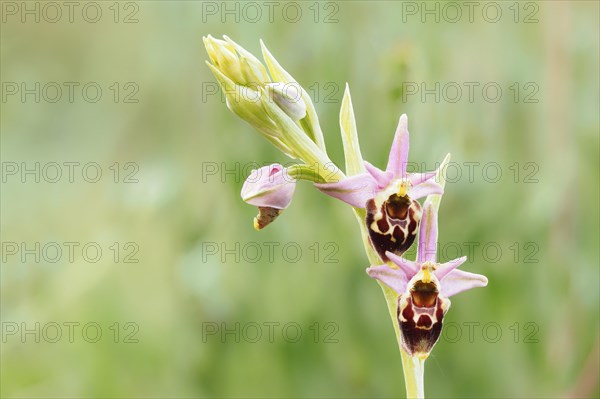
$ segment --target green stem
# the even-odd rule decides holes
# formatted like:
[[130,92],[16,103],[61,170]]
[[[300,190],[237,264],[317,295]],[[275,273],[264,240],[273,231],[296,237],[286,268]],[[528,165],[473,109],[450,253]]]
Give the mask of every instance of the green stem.
[[[409,356],[402,348],[400,331],[397,316],[397,306],[398,294],[392,289],[386,285],[378,281],[384,295],[395,333],[402,360],[403,369],[407,398],[415,398],[420,399],[424,398],[424,359]],[[354,212],[360,227],[363,240],[363,244],[369,261],[372,265],[377,265],[381,263],[381,260],[370,244],[365,224],[365,210],[354,208]]]
[[404,350],[400,349],[402,360],[407,394],[407,398],[424,399],[424,359],[416,357],[412,357],[405,352]]

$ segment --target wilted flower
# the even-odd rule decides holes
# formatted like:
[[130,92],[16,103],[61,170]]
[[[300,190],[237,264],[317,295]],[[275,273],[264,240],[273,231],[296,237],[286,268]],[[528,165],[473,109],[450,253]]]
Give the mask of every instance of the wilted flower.
[[252,171],[250,175],[246,180],[242,188],[241,195],[243,200],[248,203],[258,207],[259,213],[254,219],[254,226],[258,231],[270,223],[290,204],[296,185],[296,181],[289,176],[285,168],[279,164],[273,164]]
[[487,280],[485,276],[455,269],[467,260],[466,256],[441,264],[436,262],[437,232],[437,209],[430,201],[426,201],[419,234],[419,243],[416,261],[410,261],[388,251],[387,256],[394,263],[368,267],[367,272],[371,277],[379,280],[391,288],[398,294],[397,315],[403,349],[411,356],[426,358],[437,341],[442,330],[443,318],[451,304],[449,297],[471,288],[487,286]]
[[334,183],[315,184],[321,191],[331,196],[339,199],[357,208],[366,208],[366,224],[372,246],[376,249],[382,260],[386,261],[388,251],[396,255],[400,255],[410,248],[415,239],[422,213],[421,205],[416,200],[431,194],[441,194],[444,190],[433,178],[437,172],[419,173],[406,173],[409,145],[409,133],[407,127],[407,117],[404,113],[400,118],[385,172],[367,162],[365,164],[367,172],[346,178]]

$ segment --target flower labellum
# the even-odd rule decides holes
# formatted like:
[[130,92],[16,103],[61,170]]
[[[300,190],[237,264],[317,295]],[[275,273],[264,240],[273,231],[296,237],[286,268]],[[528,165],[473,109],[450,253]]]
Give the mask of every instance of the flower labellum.
[[265,227],[273,221],[280,214],[282,210],[288,207],[291,202],[295,190],[296,180],[289,176],[285,168],[279,164],[272,164],[252,171],[244,183],[241,192],[242,199],[246,202],[259,208],[259,213],[254,220],[254,227],[259,230]]
[[487,277],[455,269],[467,260],[465,256],[442,264],[436,263],[437,228],[437,212],[431,202],[426,201],[419,233],[419,247],[416,261],[409,261],[388,251],[387,256],[393,263],[369,267],[366,272],[372,277],[379,280],[393,289],[398,293],[397,310],[397,318],[401,336],[401,344],[403,348],[409,355],[426,359],[442,332],[443,318],[451,304],[449,297],[463,291],[477,287],[487,286]]
[[366,207],[367,213],[366,222],[371,243],[378,252],[381,258],[385,260],[387,251],[400,255],[407,251],[413,244],[422,214],[421,204],[407,194],[410,183],[402,181],[396,184],[398,190],[387,190],[374,198],[367,201]]
[[409,282],[407,291],[398,298],[398,304],[397,315],[404,347],[407,352],[413,356],[427,356],[439,338],[442,329],[443,319],[451,304],[450,300],[439,294],[439,282],[435,276],[434,271],[435,265],[431,263],[425,263],[417,274]]
[[254,218],[253,225],[256,230],[261,230],[276,219],[278,217],[282,210],[280,209],[269,207],[262,207],[258,206],[259,214]]

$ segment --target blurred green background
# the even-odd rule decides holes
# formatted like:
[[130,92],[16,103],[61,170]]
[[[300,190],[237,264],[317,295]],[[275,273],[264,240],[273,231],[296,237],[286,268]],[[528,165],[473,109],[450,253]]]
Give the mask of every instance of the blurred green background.
[[[450,151],[459,175],[447,185],[440,211],[441,262],[460,255],[471,255],[462,269],[487,275],[490,286],[457,295],[446,318],[447,327],[426,365],[425,388],[428,397],[598,397],[599,351],[599,2],[478,2],[470,20],[466,4],[378,1],[274,3],[271,16],[265,3],[161,1],[77,4],[70,22],[67,7],[59,1],[62,17],[42,2],[2,3],[1,62],[2,97],[1,128],[2,138],[1,395],[8,398],[93,397],[350,397],[354,398],[405,397],[401,362],[380,287],[363,272],[368,265],[354,217],[348,207],[315,191],[309,184],[299,184],[291,207],[272,225],[258,233],[251,227],[255,209],[240,200],[239,191],[253,164],[291,162],[227,109],[207,66],[201,36],[226,34],[258,56],[261,37],[279,61],[313,95],[332,161],[344,165],[337,120],[345,82],[350,84],[364,158],[383,168],[399,115],[407,112],[411,134],[411,160],[430,170]],[[71,183],[65,162],[78,162]],[[78,242],[71,260],[65,242]],[[39,9],[39,22],[22,8]],[[65,82],[76,82],[71,102]],[[435,93],[421,98],[422,82]],[[55,161],[63,176],[53,184]],[[475,85],[472,100],[465,82]],[[75,323],[71,341],[67,323]],[[495,102],[494,86],[503,90]],[[96,246],[103,252],[94,264]],[[97,86],[103,94],[93,103]],[[64,92],[55,100],[57,84]]]

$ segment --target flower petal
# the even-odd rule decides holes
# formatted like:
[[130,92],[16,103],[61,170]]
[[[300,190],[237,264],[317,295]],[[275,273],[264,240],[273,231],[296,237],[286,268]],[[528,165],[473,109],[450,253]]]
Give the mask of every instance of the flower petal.
[[390,171],[394,173],[395,177],[402,178],[406,173],[409,148],[409,134],[407,126],[408,120],[406,114],[402,114],[399,120],[399,122],[389,156],[388,163],[385,171]]
[[449,297],[464,291],[474,288],[487,286],[488,280],[485,276],[459,270],[454,270],[447,275],[444,279],[440,281],[441,289],[441,294],[446,297]]
[[272,164],[253,171],[245,181],[241,191],[241,196],[244,201],[254,206],[278,209],[283,209],[287,208],[291,201],[295,190],[296,181],[288,175],[283,166],[279,164]]
[[416,186],[434,177],[437,173],[437,171],[431,171],[433,172],[412,173],[407,176],[407,179],[411,182],[412,186]]
[[394,177],[393,173],[388,171],[382,171],[370,163],[365,160],[364,164],[367,171],[375,180],[377,184],[380,189],[387,187]]
[[411,199],[417,199],[433,194],[443,194],[444,190],[443,187],[432,179],[426,181],[411,188],[409,195]]
[[357,208],[365,208],[366,202],[375,196],[378,190],[377,183],[373,177],[367,173],[351,176],[334,183],[315,183],[315,185],[319,190],[328,195],[343,201]]
[[399,294],[401,294],[405,292],[408,280],[407,276],[405,274],[402,270],[398,269],[394,269],[385,264],[381,265],[368,267],[367,272],[370,277],[374,278],[382,282],[387,285]]
[[386,256],[403,271],[409,280],[420,271],[420,265],[416,262],[408,260],[389,251],[387,251]]
[[450,273],[466,261],[468,257],[464,256],[463,257],[455,259],[451,261],[441,264],[439,264],[434,272],[436,276],[440,281]]
[[417,256],[417,260],[419,263],[430,262],[436,263],[436,258],[438,234],[437,215],[436,210],[430,202],[426,202],[423,209],[423,214],[420,225],[419,234],[419,239]]

